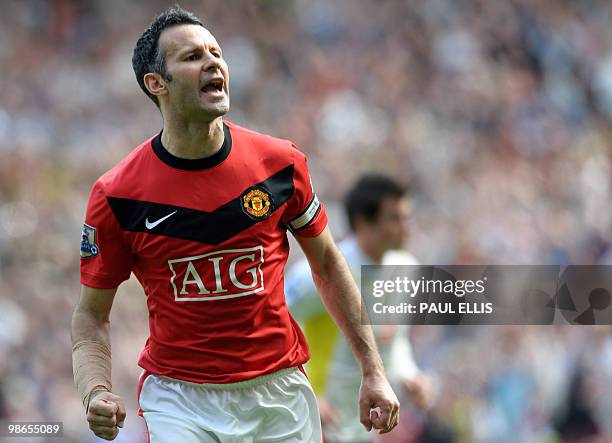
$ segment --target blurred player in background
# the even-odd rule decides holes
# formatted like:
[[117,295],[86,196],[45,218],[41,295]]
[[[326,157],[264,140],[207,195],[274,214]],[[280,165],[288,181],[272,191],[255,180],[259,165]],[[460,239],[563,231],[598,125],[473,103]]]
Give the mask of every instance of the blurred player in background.
[[[286,281],[286,294],[291,311],[303,327],[312,351],[312,356],[308,368],[311,381],[318,398],[326,442],[359,443],[371,441],[372,437],[364,431],[357,418],[356,402],[359,393],[360,377],[359,366],[350,352],[350,347],[339,332],[320,300],[306,260],[301,260],[288,271]],[[346,258],[355,280],[360,281],[361,266],[371,264],[400,265],[416,265],[418,261],[405,250],[410,203],[407,189],[387,176],[370,173],[360,178],[348,193],[345,202],[345,210],[353,235],[339,243],[339,248]],[[420,372],[413,358],[406,325],[373,325],[379,350],[385,364],[390,381],[410,396],[419,407],[426,408],[430,405],[432,391],[430,378]],[[394,433],[395,438],[402,438],[398,433]]]
[[194,15],[177,7],[161,13],[141,36],[133,54],[133,65],[139,85],[159,108],[163,118],[163,131],[140,146],[96,182],[90,196],[81,243],[81,297],[72,320],[74,376],[92,431],[101,438],[114,440],[126,417],[122,399],[111,391],[110,313],[117,287],[134,272],[147,294],[150,334],[138,364],[145,370],[139,384],[139,401],[152,443],[179,442],[183,443],[264,441],[321,442],[321,430],[316,398],[300,367],[310,358],[304,336],[287,309],[284,294],[283,270],[288,254],[287,230],[291,230],[308,258],[315,281],[328,310],[343,331],[359,363],[361,388],[359,397],[355,395],[355,417],[366,428],[389,432],[398,424],[399,404],[386,378],[370,326],[360,325],[359,291],[329,232],[325,211],[313,191],[304,155],[290,142],[266,136],[242,128],[221,118],[229,111],[229,73],[218,42]]

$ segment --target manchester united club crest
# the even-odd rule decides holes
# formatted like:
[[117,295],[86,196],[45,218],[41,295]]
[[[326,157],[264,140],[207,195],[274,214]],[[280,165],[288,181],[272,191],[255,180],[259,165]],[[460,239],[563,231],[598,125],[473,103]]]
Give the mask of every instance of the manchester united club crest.
[[272,208],[272,202],[270,194],[261,188],[256,187],[250,189],[244,193],[241,199],[242,201],[242,209],[248,216],[254,219],[262,219],[269,216]]

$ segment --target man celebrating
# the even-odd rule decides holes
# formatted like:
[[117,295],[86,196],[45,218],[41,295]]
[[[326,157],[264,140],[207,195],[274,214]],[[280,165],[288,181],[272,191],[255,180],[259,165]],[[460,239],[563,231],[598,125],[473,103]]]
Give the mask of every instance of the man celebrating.
[[315,396],[300,367],[310,358],[305,338],[288,311],[284,296],[283,270],[288,254],[287,229],[295,235],[309,262],[324,303],[350,344],[362,373],[359,402],[360,420],[366,428],[389,432],[398,424],[399,403],[387,381],[370,327],[361,325],[360,296],[349,270],[328,229],[325,210],[312,189],[305,157],[292,143],[246,130],[221,118],[229,111],[229,74],[218,43],[197,17],[175,6],[157,17],[139,39],[133,54],[133,66],[139,85],[161,110],[164,130],[139,146],[120,163],[96,181],[90,196],[81,241],[81,296],[72,319],[73,365],[76,386],[85,406],[90,429],[99,437],[114,440],[126,417],[122,399],[112,392],[109,314],[117,287],[133,272],[146,291],[150,333],[138,363],[144,370],[139,387],[140,411],[146,422],[151,442],[321,442],[321,428]]

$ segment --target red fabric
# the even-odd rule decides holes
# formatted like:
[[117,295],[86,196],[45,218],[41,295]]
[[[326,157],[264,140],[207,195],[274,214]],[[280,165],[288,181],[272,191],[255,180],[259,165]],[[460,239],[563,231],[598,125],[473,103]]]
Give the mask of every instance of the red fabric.
[[[292,153],[295,159],[294,162],[295,167],[294,174],[295,193],[293,197],[287,204],[288,207],[283,216],[283,222],[286,223],[299,216],[302,212],[309,204],[313,197],[313,192],[309,174],[307,167],[307,160],[305,155],[299,151],[295,145],[292,145]],[[296,235],[303,237],[315,237],[321,233],[327,224],[327,217],[324,208],[321,208],[312,221],[306,226],[295,232]]]
[[[115,288],[133,272],[144,288],[148,305],[150,334],[139,360],[140,366],[154,374],[200,383],[228,383],[241,381],[305,363],[310,356],[304,336],[289,312],[285,302],[283,273],[289,250],[285,224],[305,210],[313,196],[305,156],[289,142],[262,135],[227,122],[232,138],[232,147],[228,157],[219,164],[205,170],[183,170],[174,168],[160,160],[152,149],[150,140],[139,146],[126,158],[97,181],[92,190],[85,221],[96,230],[97,255],[81,259],[81,283],[98,288]],[[123,231],[105,198],[112,197],[171,205],[211,212],[289,165],[293,165],[293,194],[268,217],[217,245],[212,245],[145,232]],[[296,235],[316,236],[326,227],[327,219],[323,206],[316,217]],[[231,298],[210,299],[215,296],[231,294],[237,280],[240,294],[247,292],[242,288],[258,281],[252,293]],[[171,218],[163,223],[174,223],[176,219]],[[209,292],[202,295],[202,284]]]
[[139,407],[138,410],[138,414],[139,416],[143,416],[143,412],[141,408],[140,407],[140,398],[143,386],[146,379],[151,373],[145,370],[140,377],[137,390],[137,399]]

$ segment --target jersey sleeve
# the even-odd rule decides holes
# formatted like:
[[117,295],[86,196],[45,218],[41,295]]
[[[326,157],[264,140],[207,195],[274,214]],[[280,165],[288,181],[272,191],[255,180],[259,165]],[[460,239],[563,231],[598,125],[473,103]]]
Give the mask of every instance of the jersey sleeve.
[[314,191],[308,170],[306,156],[293,145],[294,167],[294,174],[293,178],[294,192],[293,196],[289,200],[287,209],[283,217],[283,221],[294,235],[304,237],[315,237],[319,235],[327,225],[327,217],[324,206],[317,197]]
[[98,180],[91,191],[81,238],[81,247],[80,280],[83,285],[101,289],[112,289],[118,287],[120,283],[128,279],[132,269],[132,263],[130,251],[125,241],[123,234],[107,201],[102,184]]

